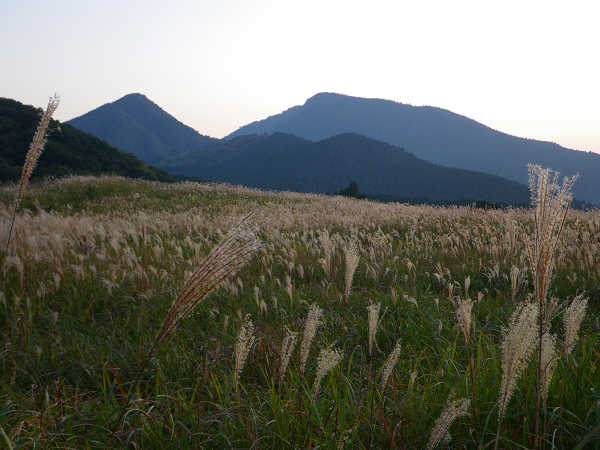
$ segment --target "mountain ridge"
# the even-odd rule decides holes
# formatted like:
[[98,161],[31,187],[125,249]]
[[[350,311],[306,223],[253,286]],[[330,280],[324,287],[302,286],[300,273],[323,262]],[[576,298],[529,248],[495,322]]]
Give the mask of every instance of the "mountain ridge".
[[560,171],[563,175],[582,174],[574,188],[575,195],[583,200],[600,204],[600,155],[566,148],[551,142],[518,137],[497,130],[467,117],[442,108],[431,106],[416,106],[395,102],[391,100],[354,97],[341,94],[321,92],[307,99],[303,105],[297,105],[262,120],[256,121],[239,128],[224,138],[229,139],[238,135],[254,133],[259,134],[278,131],[291,134],[314,141],[349,131],[405,148],[418,157],[437,164],[492,174],[523,183],[527,182],[527,163],[531,162]]
[[354,133],[344,133],[315,142],[289,134],[277,132],[269,135],[244,135],[221,141],[197,151],[192,151],[161,162],[161,167],[173,174],[273,190],[292,190],[303,192],[332,193],[343,189],[352,181],[357,181],[362,195],[428,199],[435,201],[482,200],[500,203],[513,203],[526,204],[529,198],[527,186],[495,176],[471,171],[443,167],[422,160],[401,148]]
[[[278,155],[272,153],[275,140],[259,142],[270,146],[262,152],[255,148],[257,136],[279,132],[308,140],[332,151],[323,141],[330,137],[344,135],[357,161],[365,159],[356,148],[361,135],[377,142],[378,155],[384,159],[390,156],[380,148],[382,143],[408,150],[414,157],[446,168],[453,168],[495,176],[523,184],[528,183],[527,163],[532,162],[558,170],[566,175],[581,172],[583,176],[575,185],[574,193],[578,199],[600,204],[600,175],[600,156],[569,150],[552,143],[512,136],[451,111],[432,106],[415,106],[384,99],[369,99],[333,93],[321,92],[310,97],[301,105],[293,106],[280,113],[239,128],[222,140],[203,136],[180,122],[142,94],[129,94],[68,122],[78,126],[87,121],[90,128],[99,129],[112,134],[117,146],[167,170],[193,177],[243,183],[258,187],[323,192],[339,191],[353,180],[345,180],[343,185],[332,186],[314,178],[311,172],[319,169],[280,148]],[[266,181],[239,175],[245,169],[260,170],[243,154],[248,151],[258,157],[266,167],[274,167],[275,173],[261,172]],[[283,186],[280,169],[284,167],[295,180],[290,186]],[[406,196],[404,192],[392,192],[380,185],[381,190],[368,193]],[[281,160],[281,153],[297,161],[294,170]],[[363,178],[360,189],[377,188],[376,183]],[[299,181],[297,172],[298,167],[306,167],[305,182]],[[335,175],[333,156],[329,152],[329,170]],[[266,154],[279,159],[275,166],[265,159]],[[320,156],[311,146],[310,157],[320,161]],[[229,163],[236,176],[229,176],[224,169]],[[288,139],[287,143],[299,151],[299,144]],[[413,181],[422,184],[428,182],[424,177]],[[237,163],[247,158],[244,168]],[[493,200],[476,196],[476,200]],[[237,141],[243,135],[253,136]],[[372,177],[377,178],[378,174],[372,170]],[[410,190],[410,186],[403,186],[402,190]],[[479,195],[476,186],[473,196]],[[346,162],[346,169],[350,170],[350,163]],[[365,167],[372,162],[366,159]],[[446,195],[440,191],[434,195]],[[207,172],[209,166],[214,173]]]

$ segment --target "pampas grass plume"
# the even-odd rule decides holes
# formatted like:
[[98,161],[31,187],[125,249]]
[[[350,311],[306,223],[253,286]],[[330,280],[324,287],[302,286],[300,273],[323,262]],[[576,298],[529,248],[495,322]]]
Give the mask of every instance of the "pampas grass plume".
[[562,184],[558,184],[558,173],[548,169],[542,169],[539,165],[529,164],[529,185],[532,206],[534,207],[534,232],[532,237],[526,234],[526,249],[534,286],[534,294],[540,310],[540,319],[543,329],[546,325],[546,303],[548,291],[550,286],[554,267],[555,255],[561,233],[566,217],[568,207],[572,199],[571,189],[578,176],[565,177]]
[[281,359],[280,370],[280,383],[282,382],[286,372],[291,357],[296,344],[298,333],[290,330],[286,328],[287,334],[283,341],[282,340],[280,359]]
[[306,319],[300,351],[301,363],[301,372],[304,373],[309,354],[312,341],[321,322],[322,311],[317,304],[312,304],[310,308]]
[[257,229],[250,221],[252,214],[249,214],[212,250],[188,280],[177,298],[173,303],[167,313],[147,355],[147,360],[151,357],[156,349],[174,332],[180,323],[211,292],[224,281],[235,273],[248,262],[251,258],[263,245],[257,236]]
[[565,333],[565,340],[564,344],[565,352],[565,357],[568,357],[574,348],[577,340],[580,327],[585,315],[588,299],[581,295],[577,295],[566,309],[563,318]]
[[319,233],[319,240],[323,249],[323,258],[319,260],[319,262],[323,268],[326,275],[329,276],[331,271],[331,261],[333,253],[334,246],[327,229],[325,229]]
[[398,339],[394,348],[386,360],[383,366],[382,376],[381,381],[381,392],[384,392],[385,388],[394,368],[396,365],[400,354],[401,348],[401,344],[400,339]]
[[542,375],[541,373],[542,389],[541,394],[544,407],[546,406],[549,387],[550,385],[554,370],[556,366],[558,359],[556,344],[556,337],[552,334],[547,332],[543,335],[542,342],[542,352],[541,365]]
[[450,427],[457,418],[464,416],[468,413],[468,409],[470,405],[470,401],[465,398],[449,402],[448,403],[435,423],[429,438],[426,449],[430,450],[436,447],[443,440],[451,440],[448,431]]
[[52,116],[58,107],[60,100],[59,96],[56,94],[49,99],[46,109],[41,118],[31,143],[28,151],[26,155],[18,188],[13,205],[13,212],[6,245],[5,254],[8,253],[8,250],[16,217],[16,213],[24,194],[24,193],[38,160],[42,153],[47,140],[47,130]]
[[372,355],[372,351],[375,340],[376,332],[379,320],[380,309],[381,305],[379,302],[375,304],[371,304],[367,307],[368,315],[368,341],[369,355]]
[[511,299],[514,304],[515,301],[519,286],[519,282],[520,270],[517,266],[512,266],[510,273],[511,291]]
[[511,318],[509,326],[504,331],[504,338],[502,346],[502,370],[503,374],[501,383],[498,420],[500,424],[503,420],[506,408],[522,372],[526,367],[530,357],[536,347],[536,336],[537,332],[536,325],[538,318],[538,308],[536,303],[527,303],[518,307],[514,312]]
[[239,382],[239,377],[244,366],[251,348],[255,341],[254,330],[254,325],[249,315],[246,315],[239,332],[237,338],[234,350],[235,354],[235,366],[233,383],[236,390]]
[[457,321],[463,333],[465,339],[465,343],[468,345],[470,341],[470,332],[471,328],[472,316],[473,301],[469,298],[465,299],[458,299],[457,303],[457,307],[456,314]]
[[358,251],[355,244],[351,244],[346,247],[344,251],[345,259],[345,298],[347,302],[348,300],[351,289],[353,279],[355,271],[358,266],[359,260],[359,256]]
[[312,401],[316,400],[320,387],[321,382],[325,375],[338,364],[341,360],[343,356],[341,352],[336,349],[323,349],[318,358],[317,365],[317,369],[314,383],[313,388],[313,396]]

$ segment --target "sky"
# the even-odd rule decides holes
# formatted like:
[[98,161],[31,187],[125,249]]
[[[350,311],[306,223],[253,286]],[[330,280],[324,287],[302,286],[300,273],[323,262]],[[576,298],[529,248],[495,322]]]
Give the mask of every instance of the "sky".
[[595,1],[474,1],[278,0],[155,1],[151,0],[5,0],[0,15],[0,96],[43,107],[52,93],[59,93],[62,101],[54,117],[65,121],[133,92],[143,93],[166,111],[203,134],[221,138],[241,126],[300,104],[317,92],[335,92],[354,96],[384,98],[404,103],[442,107],[513,135],[556,142],[566,147],[600,153],[600,29]]

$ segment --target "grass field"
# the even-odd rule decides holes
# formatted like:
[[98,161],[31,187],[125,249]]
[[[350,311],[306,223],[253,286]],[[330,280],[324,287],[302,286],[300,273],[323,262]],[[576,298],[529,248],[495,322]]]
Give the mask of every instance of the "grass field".
[[[112,177],[76,177],[30,185],[24,198],[0,281],[0,445],[29,448],[426,448],[435,424],[448,402],[466,399],[468,412],[450,423],[439,448],[493,448],[498,428],[498,403],[502,378],[502,343],[512,312],[534,292],[524,248],[524,236],[532,230],[532,213],[528,210],[482,210],[464,207],[413,206],[292,193],[272,193],[236,187],[191,183],[165,184]],[[600,448],[600,346],[598,312],[600,305],[600,214],[596,211],[569,211],[559,246],[550,294],[559,301],[551,328],[557,337],[558,358],[549,387],[543,447],[549,448]],[[143,367],[142,362],[168,310],[187,279],[216,244],[251,210],[264,246],[243,269],[208,296]],[[499,448],[532,448],[536,399],[535,366],[532,360],[522,373],[501,424]],[[568,357],[564,349],[563,311],[577,294],[589,297],[588,308],[576,345]],[[234,383],[236,339],[247,315],[254,325],[254,341]],[[322,311],[303,371],[300,354],[306,318],[314,304]],[[0,186],[1,242],[5,242],[15,186]],[[315,383],[321,350],[337,351],[342,358]],[[299,333],[285,373],[281,373],[282,344],[291,331]],[[399,341],[399,359],[382,387],[382,368]],[[456,312],[472,298],[468,319]],[[354,275],[346,269],[353,255],[359,259]]]

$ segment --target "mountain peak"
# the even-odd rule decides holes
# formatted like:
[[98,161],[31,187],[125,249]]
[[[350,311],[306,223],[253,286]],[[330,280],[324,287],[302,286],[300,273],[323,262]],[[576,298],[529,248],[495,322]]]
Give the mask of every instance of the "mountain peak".
[[319,92],[306,100],[303,106],[306,107],[340,107],[348,102],[352,102],[358,100],[369,100],[362,98],[358,97],[354,97],[342,94],[330,92]]
[[320,92],[310,97],[305,101],[305,105],[316,102],[332,98],[345,97],[349,97],[345,95],[337,93],[330,92],[327,92],[323,91],[325,92]]
[[306,100],[304,106],[316,105],[323,106],[337,106],[349,104],[371,104],[375,103],[409,106],[396,101],[377,98],[351,96],[349,95],[331,92],[319,92]]
[[135,92],[127,94],[113,102],[114,103],[123,102],[121,101],[140,100],[144,100],[153,103],[147,96],[141,93]]
[[109,104],[111,105],[115,105],[119,107],[130,107],[145,108],[157,110],[160,110],[162,113],[167,114],[164,110],[148,97],[141,93],[133,93],[127,94]]
[[179,121],[165,111],[143,94],[137,92],[128,94],[111,103],[103,105],[81,116],[75,118],[66,123],[94,135],[123,151],[133,154],[147,163],[152,163],[178,154],[196,150],[216,140],[200,134],[195,130]]

